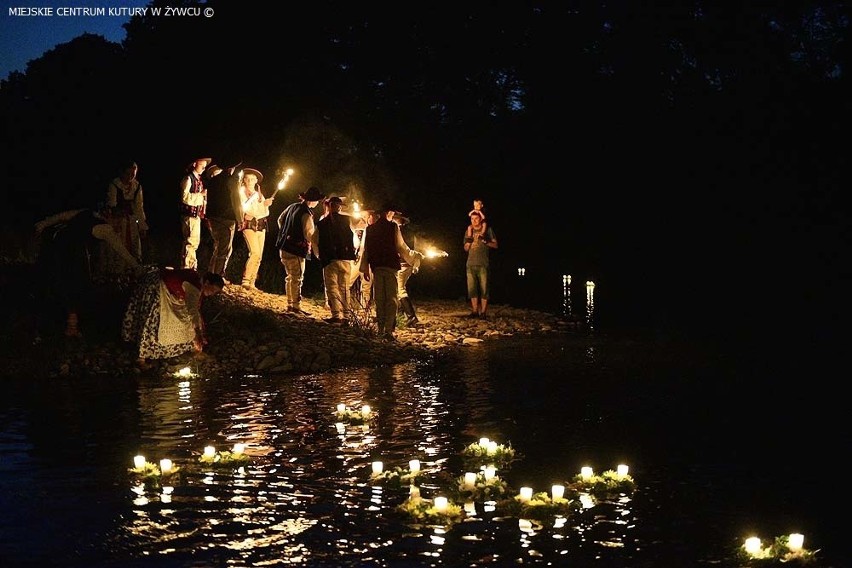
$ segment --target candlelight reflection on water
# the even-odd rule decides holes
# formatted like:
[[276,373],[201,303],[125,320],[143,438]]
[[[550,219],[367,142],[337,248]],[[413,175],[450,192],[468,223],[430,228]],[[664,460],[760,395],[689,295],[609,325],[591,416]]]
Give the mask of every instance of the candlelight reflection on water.
[[[164,493],[135,494],[135,514],[125,527],[127,537],[119,538],[139,553],[171,555],[180,558],[200,546],[210,558],[222,558],[236,552],[243,562],[262,562],[286,547],[304,561],[308,558],[356,557],[368,549],[374,554],[414,548],[433,558],[445,555],[447,546],[457,546],[472,535],[479,546],[505,548],[501,533],[507,532],[492,503],[482,505],[482,515],[477,516],[476,503],[464,503],[464,509],[481,524],[478,528],[443,532],[425,535],[405,529],[405,520],[394,510],[415,490],[396,490],[369,482],[370,472],[411,467],[413,454],[430,458],[419,463],[424,473],[444,471],[465,443],[485,432],[507,443],[490,400],[492,392],[483,353],[472,350],[462,354],[460,380],[449,392],[442,375],[421,371],[416,363],[364,371],[330,373],[281,384],[276,392],[267,378],[244,377],[237,388],[204,390],[209,383],[183,384],[176,390],[158,385],[143,400],[157,399],[144,423],[142,451],[152,456],[168,452],[185,471],[183,483]],[[192,461],[204,451],[204,443],[226,446],[234,440],[250,449],[254,460],[239,470],[192,468]],[[350,408],[369,404],[377,418],[366,426],[337,423],[335,412],[341,399]],[[537,540],[539,533],[522,523],[515,528],[520,546],[537,556],[548,554]],[[425,475],[417,493],[439,506],[444,502],[440,487]],[[318,526],[326,536],[296,543],[292,538]],[[164,509],[165,504],[184,511],[179,524],[173,518],[177,509]]]
[[[8,491],[5,497],[19,508],[44,506],[38,495],[50,495],[52,529],[50,539],[23,534],[30,513],[0,526],[0,544],[20,558],[49,559],[73,549],[81,565],[139,566],[153,558],[173,566],[299,564],[307,566],[473,564],[489,557],[494,562],[559,565],[568,557],[578,566],[676,565],[657,559],[726,564],[725,544],[736,538],[733,515],[742,510],[741,498],[726,504],[725,479],[683,460],[702,430],[693,422],[689,440],[667,439],[673,425],[694,416],[673,405],[656,406],[653,414],[637,401],[659,399],[668,376],[680,388],[694,366],[681,367],[666,345],[650,352],[647,344],[537,338],[468,347],[443,358],[302,377],[195,377],[189,380],[139,377],[130,382],[87,380],[62,391],[59,405],[56,391],[25,384],[4,398],[6,433],[0,437],[0,480],[12,488],[39,488],[35,491]],[[416,525],[396,510],[410,496],[430,501],[447,493],[439,474],[455,479],[473,471],[494,474],[494,469],[473,469],[462,462],[460,450],[485,437],[499,444],[512,443],[522,458],[496,472],[516,496],[521,484],[552,494],[554,485],[565,483],[564,498],[574,498],[566,483],[585,466],[599,472],[628,462],[639,487],[635,495],[604,498],[580,495],[581,508],[567,516],[521,522],[491,501],[450,500],[470,515],[453,526]],[[170,458],[177,473],[153,488],[127,472],[136,454],[155,464]],[[379,484],[370,479],[372,462],[382,460],[385,473],[421,461],[417,488]],[[239,468],[200,463],[206,445],[224,451],[242,442],[250,459]],[[706,519],[718,530],[700,538],[672,519],[687,513],[697,494],[708,500],[697,505],[696,524]],[[340,422],[335,410],[339,404],[358,409],[369,403],[374,419],[364,425]],[[37,431],[38,411],[54,420],[73,427]],[[102,399],[110,400],[95,412],[83,413]],[[660,373],[661,361],[675,366]],[[720,455],[717,463],[737,456]],[[801,531],[811,530],[803,518]]]

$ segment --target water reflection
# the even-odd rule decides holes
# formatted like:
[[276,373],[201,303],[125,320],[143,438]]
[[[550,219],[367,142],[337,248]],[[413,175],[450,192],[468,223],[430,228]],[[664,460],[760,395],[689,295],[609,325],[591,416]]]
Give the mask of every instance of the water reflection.
[[594,330],[594,299],[595,283],[592,281],[586,281],[586,325],[589,331]]
[[563,289],[562,300],[562,316],[570,319],[573,315],[573,309],[571,299],[571,275],[563,275],[562,278]]
[[[450,566],[523,564],[597,566],[675,565],[678,560],[726,565],[732,552],[724,547],[739,537],[731,511],[742,511],[742,499],[726,504],[724,488],[743,480],[732,476],[713,494],[720,481],[677,463],[700,434],[699,424],[683,422],[692,412],[660,418],[661,411],[678,412],[679,405],[659,405],[654,413],[634,403],[662,391],[667,376],[680,387],[693,367],[660,370],[660,361],[676,364],[676,360],[654,358],[643,344],[634,348],[655,362],[648,366],[600,341],[537,341],[504,342],[492,351],[480,344],[442,359],[300,377],[195,377],[65,385],[6,387],[0,408],[0,472],[5,510],[22,513],[0,521],[0,547],[10,558],[38,561],[73,554],[67,565],[310,565]],[[522,459],[497,472],[516,492],[521,485],[550,489],[569,480],[587,459],[599,470],[621,461],[626,446],[638,460],[628,460],[641,488],[634,494],[600,500],[582,494],[577,512],[544,519],[519,518],[499,509],[495,500],[459,501],[467,517],[453,526],[416,524],[396,510],[411,494],[433,499],[448,487],[443,479],[465,476],[460,450],[483,437],[514,445]],[[137,453],[154,463],[170,458],[180,473],[161,487],[146,487],[128,474]],[[419,488],[371,483],[372,462],[379,460],[387,471],[418,460],[424,476]],[[230,448],[242,442],[251,461],[234,469],[201,464],[204,447]],[[374,417],[365,424],[341,423],[335,409],[342,403],[353,409],[370,404]],[[685,442],[667,438],[676,422],[688,432]],[[673,520],[691,512],[697,518],[686,526]],[[715,459],[724,464],[739,458],[735,451]],[[658,460],[678,471],[670,478]],[[764,475],[759,490],[769,492]],[[46,522],[50,533],[35,530]]]
[[[485,435],[506,441],[499,411],[493,406],[490,361],[485,350],[475,349],[460,352],[452,378],[415,363],[278,381],[246,376],[230,389],[201,377],[167,386],[144,385],[139,392],[144,411],[141,453],[152,456],[170,456],[185,472],[180,484],[158,492],[142,491],[139,485],[128,485],[133,514],[118,539],[138,553],[184,556],[199,548],[214,558],[239,558],[242,563],[271,562],[285,549],[302,560],[341,558],[402,554],[439,559],[471,540],[500,548],[508,546],[502,539],[506,518],[496,517],[494,503],[464,503],[468,517],[465,530],[441,528],[404,535],[400,532],[408,522],[395,509],[412,491],[423,491],[426,498],[435,497],[442,489],[428,474],[459,475],[458,452],[469,442]],[[520,519],[515,543],[531,559],[564,554],[565,549],[552,544],[565,541],[569,523],[565,518],[547,527]],[[235,471],[212,469],[197,462],[206,444],[228,447],[235,442],[244,443],[252,463]],[[419,488],[396,489],[369,483],[376,460],[386,469],[410,467],[411,460],[419,460],[424,476]],[[335,410],[340,403],[349,407],[372,406],[373,420],[357,425],[338,422]],[[310,528],[314,536],[305,542],[296,538]]]

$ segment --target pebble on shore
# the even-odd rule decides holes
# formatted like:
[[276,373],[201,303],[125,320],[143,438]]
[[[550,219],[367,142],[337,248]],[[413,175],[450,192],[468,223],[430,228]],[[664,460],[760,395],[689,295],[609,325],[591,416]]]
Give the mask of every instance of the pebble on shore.
[[[286,296],[260,291],[247,291],[237,285],[228,285],[221,294],[208,299],[203,306],[209,343],[201,354],[188,353],[175,359],[157,361],[144,373],[166,375],[188,366],[197,374],[226,376],[254,374],[296,375],[318,373],[330,370],[398,363],[433,354],[446,349],[467,348],[480,342],[521,334],[553,333],[575,329],[577,324],[547,313],[495,304],[489,306],[489,319],[468,319],[469,307],[464,300],[417,300],[416,305],[420,322],[414,328],[400,322],[395,333],[396,341],[381,341],[369,330],[364,312],[357,315],[355,325],[343,326],[322,321],[330,315],[322,300],[304,298],[301,307],[311,315],[299,316],[286,311]],[[84,335],[83,339],[55,338],[21,346],[6,354],[5,376],[34,376],[139,375],[133,347],[119,340],[91,341]]]

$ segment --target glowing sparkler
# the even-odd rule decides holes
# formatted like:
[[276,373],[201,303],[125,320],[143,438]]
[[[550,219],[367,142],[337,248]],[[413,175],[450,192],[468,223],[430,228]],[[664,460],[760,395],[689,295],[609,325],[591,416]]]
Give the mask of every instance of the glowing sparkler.
[[448,253],[445,251],[436,249],[433,247],[428,247],[423,253],[425,258],[447,257]]
[[277,186],[277,190],[279,190],[283,189],[286,185],[286,184],[290,177],[294,172],[293,168],[288,168],[285,172],[284,177],[279,181]]

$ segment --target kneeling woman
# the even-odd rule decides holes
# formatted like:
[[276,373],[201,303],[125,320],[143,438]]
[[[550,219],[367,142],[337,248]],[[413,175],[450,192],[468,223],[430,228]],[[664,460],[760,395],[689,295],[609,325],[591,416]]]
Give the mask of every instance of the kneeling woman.
[[164,269],[154,268],[143,276],[132,295],[122,323],[122,337],[125,341],[134,342],[138,345],[139,364],[144,367],[149,359],[166,359],[191,351],[201,352],[205,343],[204,327],[200,309],[203,298],[217,294],[224,286],[224,280],[220,275],[208,273],[202,277],[195,269]]

